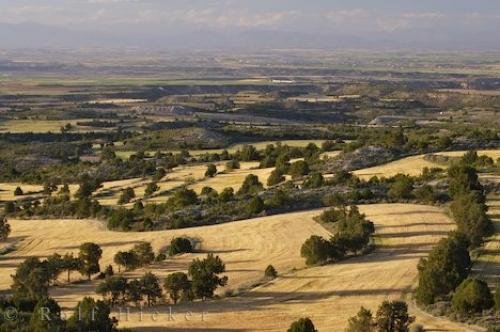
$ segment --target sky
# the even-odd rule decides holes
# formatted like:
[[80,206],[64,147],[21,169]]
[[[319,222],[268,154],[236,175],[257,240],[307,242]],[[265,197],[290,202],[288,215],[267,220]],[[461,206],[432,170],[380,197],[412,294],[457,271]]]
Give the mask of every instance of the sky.
[[101,45],[155,48],[230,47],[301,47],[335,48],[364,47],[399,48],[403,47],[474,49],[500,49],[500,0],[494,0],[35,0],[0,0],[0,41],[5,47],[53,46],[97,46]]

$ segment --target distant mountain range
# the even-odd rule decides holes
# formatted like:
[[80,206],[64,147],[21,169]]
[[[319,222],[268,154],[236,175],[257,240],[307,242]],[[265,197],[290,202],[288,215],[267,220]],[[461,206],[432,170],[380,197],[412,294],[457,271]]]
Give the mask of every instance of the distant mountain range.
[[292,31],[262,30],[255,29],[230,31],[202,31],[198,30],[158,31],[107,32],[88,30],[73,30],[59,27],[30,23],[12,24],[0,23],[0,48],[67,48],[90,47],[136,47],[154,50],[187,49],[234,49],[279,48],[362,49],[382,49],[395,48],[418,49],[447,50],[500,50],[500,33],[488,31],[482,33],[474,33],[458,29],[452,33],[422,29],[418,31],[362,35],[348,35],[327,31],[319,33],[308,33]]

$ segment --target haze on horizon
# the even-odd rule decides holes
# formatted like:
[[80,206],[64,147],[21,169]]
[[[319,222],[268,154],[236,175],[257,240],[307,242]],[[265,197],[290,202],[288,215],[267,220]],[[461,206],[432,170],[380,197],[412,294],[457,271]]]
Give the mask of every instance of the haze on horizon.
[[490,0],[374,0],[265,0],[77,0],[0,0],[0,48],[33,48],[136,47],[148,50],[195,49],[313,48],[332,49],[391,49],[395,48],[445,50],[500,50],[500,1]]

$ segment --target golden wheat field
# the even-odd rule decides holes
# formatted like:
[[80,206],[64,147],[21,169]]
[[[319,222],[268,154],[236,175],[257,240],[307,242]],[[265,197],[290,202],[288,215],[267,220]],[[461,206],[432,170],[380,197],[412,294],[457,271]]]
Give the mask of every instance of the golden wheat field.
[[[168,320],[168,304],[155,308],[161,313],[155,321],[146,314],[141,321],[132,311],[127,322],[122,316],[121,327],[133,327],[145,331],[284,331],[296,317],[310,316],[320,331],[342,331],[349,316],[354,315],[361,305],[374,310],[383,299],[402,298],[414,283],[417,273],[417,262],[437,240],[453,229],[453,223],[439,208],[409,204],[377,204],[359,207],[376,225],[378,249],[369,255],[326,266],[304,269],[304,263],[299,254],[300,245],[311,235],[328,236],[328,232],[312,219],[320,210],[284,214],[218,225],[187,229],[144,233],[119,233],[106,230],[99,222],[86,220],[28,221],[11,220],[12,234],[9,242],[16,245],[17,250],[0,258],[0,288],[6,289],[16,265],[27,256],[46,256],[52,253],[76,252],[80,242],[91,241],[99,243],[104,250],[101,266],[111,263],[114,252],[131,248],[136,241],[149,240],[156,250],[167,244],[173,236],[187,236],[197,240],[201,253],[187,254],[147,268],[162,277],[171,272],[186,269],[188,263],[195,257],[205,256],[205,252],[215,252],[226,262],[229,285],[224,288],[232,290],[233,296],[214,301],[180,304],[171,309],[178,313],[193,312],[189,321],[179,314],[174,322]],[[51,294],[67,309],[72,308],[83,295],[93,295],[95,283],[53,288]],[[417,321],[422,320],[428,328],[443,331],[468,331],[457,324],[416,313]],[[268,264],[273,264],[281,275],[277,279],[247,291],[242,291],[262,279],[263,271]],[[137,270],[132,275],[142,274],[144,270]],[[202,322],[200,312],[205,312]],[[223,288],[219,294],[226,293]]]
[[[383,177],[390,177],[400,173],[415,176],[421,174],[424,167],[432,168],[433,167],[439,167],[443,168],[446,166],[424,159],[425,155],[418,155],[405,158],[377,166],[354,171],[353,173],[360,178],[367,180],[374,176]],[[500,157],[500,150],[483,150],[477,151],[479,155],[487,155],[495,160]],[[435,153],[438,155],[453,157],[460,157],[467,152],[465,151],[454,151],[450,152],[445,152]]]

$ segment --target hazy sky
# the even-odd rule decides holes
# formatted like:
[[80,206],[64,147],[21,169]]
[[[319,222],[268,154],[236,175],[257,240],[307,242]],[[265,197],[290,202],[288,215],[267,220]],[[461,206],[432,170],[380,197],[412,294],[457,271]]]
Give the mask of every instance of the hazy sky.
[[[125,38],[127,34],[135,37],[181,35],[190,31],[212,31],[217,33],[232,34],[242,31],[275,31],[308,35],[312,34],[374,38],[397,42],[415,43],[431,40],[459,43],[461,39],[472,42],[480,40],[483,44],[497,43],[500,29],[500,0],[494,0],[79,0],[0,0],[0,23],[31,24],[35,23],[73,31],[98,31]],[[499,44],[491,47],[498,48]]]

